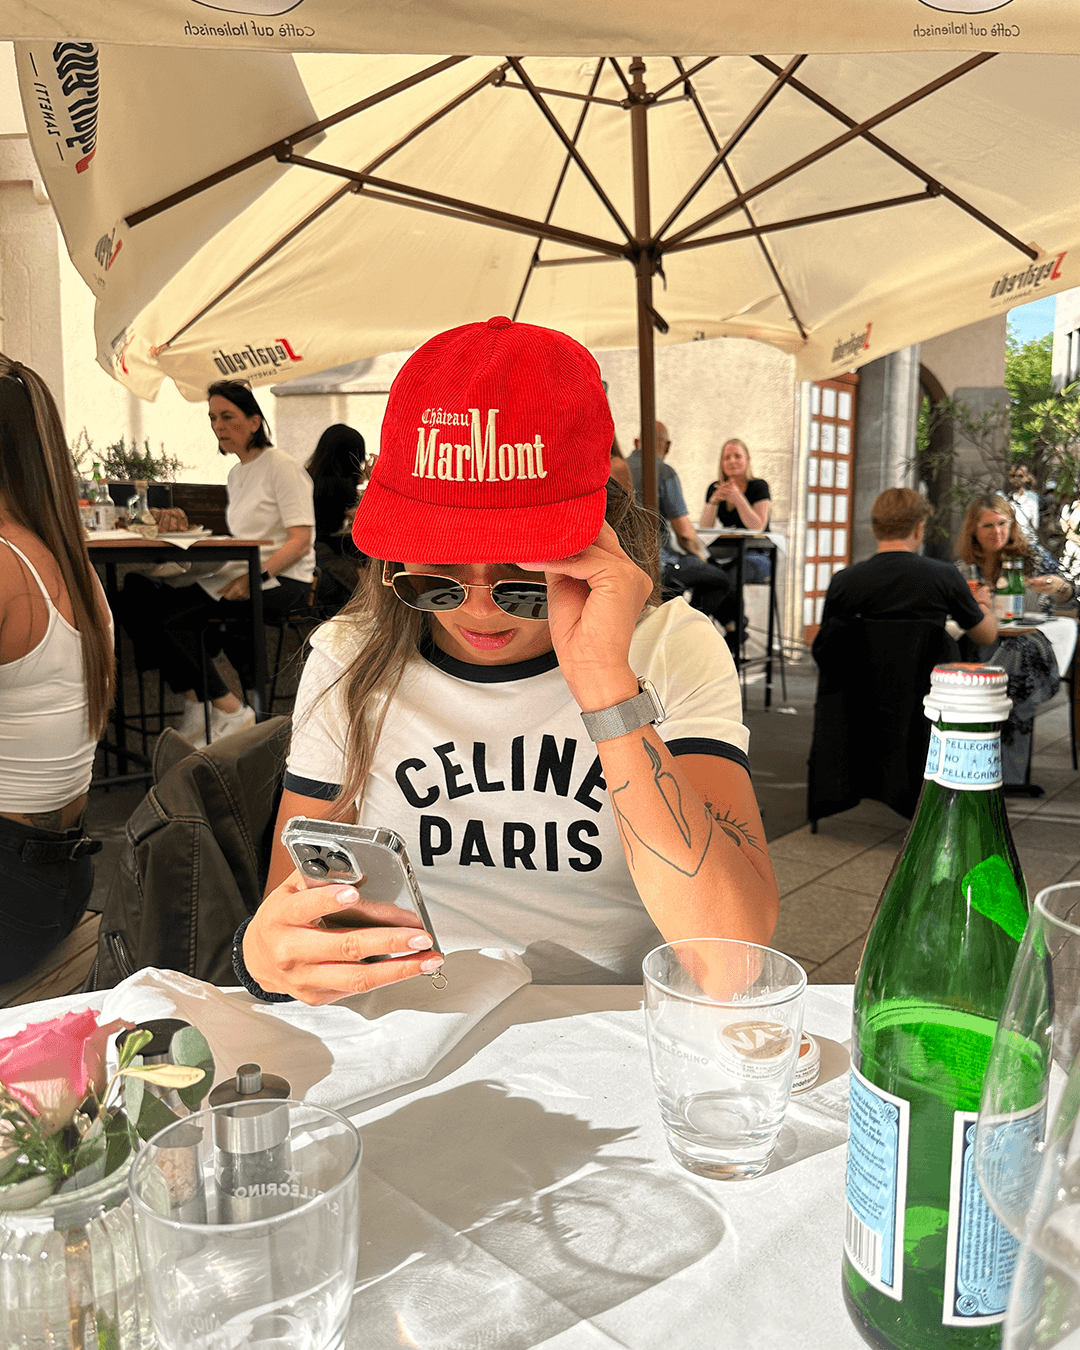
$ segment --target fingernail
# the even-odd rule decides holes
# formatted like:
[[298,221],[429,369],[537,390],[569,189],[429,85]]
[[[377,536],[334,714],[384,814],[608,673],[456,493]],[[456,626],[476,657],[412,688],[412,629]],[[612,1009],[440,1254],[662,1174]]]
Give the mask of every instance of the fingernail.
[[439,969],[443,964],[443,956],[436,956],[426,960],[422,963],[420,968],[423,973],[432,972]]
[[346,886],[341,888],[336,895],[337,902],[342,905],[347,905],[355,903],[359,900],[359,892],[353,887]]
[[408,941],[408,947],[414,950],[421,950],[431,948],[433,944],[430,936],[426,933],[420,933]]

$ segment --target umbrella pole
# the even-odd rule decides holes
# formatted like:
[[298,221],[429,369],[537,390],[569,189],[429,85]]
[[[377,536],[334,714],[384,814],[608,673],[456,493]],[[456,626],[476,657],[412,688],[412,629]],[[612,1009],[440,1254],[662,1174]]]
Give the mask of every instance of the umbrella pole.
[[645,64],[641,56],[635,56],[630,64],[631,84],[631,143],[634,207],[634,227],[639,375],[641,452],[642,460],[642,506],[656,513],[658,507],[656,447],[655,367],[652,313],[652,278],[654,262],[651,252],[651,232],[646,93],[644,80]]

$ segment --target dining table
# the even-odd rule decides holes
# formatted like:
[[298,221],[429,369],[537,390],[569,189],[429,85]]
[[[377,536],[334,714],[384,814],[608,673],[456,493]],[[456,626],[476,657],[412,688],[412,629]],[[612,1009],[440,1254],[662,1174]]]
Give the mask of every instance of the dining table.
[[683,1170],[668,1151],[650,1076],[640,985],[533,985],[520,959],[510,953],[452,952],[444,965],[448,988],[438,992],[423,976],[322,1008],[257,1002],[242,990],[220,990],[169,971],[141,971],[115,989],[0,1010],[0,1036],[64,1011],[95,1006],[111,1017],[178,1016],[199,1026],[212,1046],[218,1081],[250,1059],[291,1081],[293,1095],[341,1111],[357,1125],[362,1141],[360,1255],[344,1345],[349,1350],[413,1347],[425,1350],[702,1350],[707,1347],[855,1350],[863,1345],[844,1308],[840,1289],[852,986],[808,986],[804,1024],[822,1047],[818,1084],[791,1099],[769,1169],[749,1181],[712,1181]]
[[[132,750],[127,743],[127,720],[121,626],[115,619],[119,594],[118,565],[176,563],[218,564],[234,560],[246,561],[248,570],[254,680],[254,705],[257,717],[262,717],[266,704],[267,670],[261,575],[261,548],[273,541],[262,539],[237,539],[192,529],[148,537],[122,530],[106,530],[87,534],[87,545],[91,563],[104,569],[104,591],[114,618],[114,646],[116,658],[116,698],[112,716],[114,741],[105,745],[105,779],[111,786],[153,778],[148,755]],[[116,773],[108,773],[109,756],[116,757]],[[130,760],[136,764],[135,772],[129,771]]]

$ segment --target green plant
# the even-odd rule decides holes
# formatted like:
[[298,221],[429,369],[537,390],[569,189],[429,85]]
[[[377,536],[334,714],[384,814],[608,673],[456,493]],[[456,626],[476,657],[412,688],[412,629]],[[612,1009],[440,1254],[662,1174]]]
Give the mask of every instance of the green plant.
[[187,466],[177,458],[166,454],[163,443],[159,443],[159,452],[155,454],[148,438],[144,438],[141,449],[133,438],[130,442],[123,436],[102,448],[96,450],[85,427],[78,433],[71,450],[75,471],[81,477],[88,478],[94,463],[99,464],[104,479],[116,481],[173,481]]

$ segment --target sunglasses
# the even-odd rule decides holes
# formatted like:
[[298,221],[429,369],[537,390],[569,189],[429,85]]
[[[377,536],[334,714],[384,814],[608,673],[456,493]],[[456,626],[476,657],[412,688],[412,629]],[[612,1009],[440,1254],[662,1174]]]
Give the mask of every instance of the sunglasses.
[[505,579],[489,585],[463,583],[446,576],[400,570],[392,573],[391,568],[399,565],[387,562],[383,566],[382,585],[391,587],[399,599],[411,608],[424,612],[451,611],[459,608],[466,602],[470,589],[487,589],[493,602],[504,612],[514,618],[542,621],[548,618],[548,598],[547,583],[525,579]]

